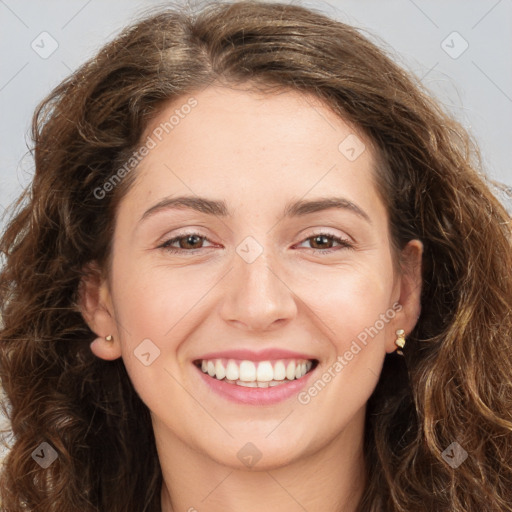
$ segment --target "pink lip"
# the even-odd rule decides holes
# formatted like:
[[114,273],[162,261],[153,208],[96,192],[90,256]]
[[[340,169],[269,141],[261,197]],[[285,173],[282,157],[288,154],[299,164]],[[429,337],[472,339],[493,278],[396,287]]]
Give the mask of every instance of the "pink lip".
[[232,402],[253,405],[271,405],[285,400],[300,392],[301,389],[305,387],[311,375],[315,372],[315,368],[302,377],[285,384],[277,386],[265,388],[254,388],[239,386],[235,384],[230,384],[205,374],[202,370],[195,365],[192,365],[200,375],[200,377],[210,389],[224,398]]
[[311,360],[316,359],[310,355],[286,350],[271,348],[256,352],[242,349],[214,352],[202,356],[198,359],[204,359],[208,360],[215,359],[231,359],[244,360],[259,361],[285,359],[307,359]]

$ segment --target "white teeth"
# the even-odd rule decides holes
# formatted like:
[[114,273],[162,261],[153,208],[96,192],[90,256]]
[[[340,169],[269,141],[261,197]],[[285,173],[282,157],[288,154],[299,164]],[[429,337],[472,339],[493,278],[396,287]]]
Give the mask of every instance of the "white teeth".
[[256,379],[256,368],[255,364],[251,361],[244,360],[240,363],[239,370],[240,375],[239,378],[241,381],[248,382],[254,382]]
[[274,377],[273,375],[274,380],[280,381],[285,379],[286,377],[286,369],[284,363],[281,361],[277,361],[274,367]]
[[241,385],[247,387],[261,387],[263,388],[276,386],[300,378],[310,371],[314,362],[307,360],[288,360],[266,361],[254,362],[249,360],[237,361],[233,360],[213,359],[213,360],[201,360],[201,370],[206,373],[211,377],[233,384]]
[[290,380],[293,380],[295,377],[295,362],[291,361],[290,363],[289,361],[286,371],[286,378]]
[[220,380],[221,380],[226,376],[226,372],[224,367],[222,363],[222,361],[218,360],[215,363],[215,377]]
[[268,361],[263,361],[258,364],[257,372],[256,376],[256,380],[260,382],[271,382],[274,378],[274,372],[271,363]]
[[226,379],[236,381],[239,379],[239,369],[237,364],[233,360],[229,360],[227,364],[226,373]]

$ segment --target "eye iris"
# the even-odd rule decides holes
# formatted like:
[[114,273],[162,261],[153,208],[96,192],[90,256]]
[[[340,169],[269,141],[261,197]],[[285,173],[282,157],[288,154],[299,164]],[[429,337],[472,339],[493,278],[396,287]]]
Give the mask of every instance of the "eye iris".
[[[188,236],[182,237],[180,240],[180,247],[183,248],[190,248],[190,246],[194,246],[191,248],[199,248],[200,245],[202,240],[200,236],[194,235],[190,235]],[[196,242],[194,243],[193,241],[195,238]],[[189,246],[186,244],[190,244]]]
[[[319,248],[314,246],[317,245],[317,241],[320,240],[320,243],[321,245],[327,243],[332,242],[329,237],[328,237],[324,235],[317,235],[312,238],[313,244],[312,242],[312,246],[315,248]],[[324,247],[318,247],[321,248],[326,248]]]

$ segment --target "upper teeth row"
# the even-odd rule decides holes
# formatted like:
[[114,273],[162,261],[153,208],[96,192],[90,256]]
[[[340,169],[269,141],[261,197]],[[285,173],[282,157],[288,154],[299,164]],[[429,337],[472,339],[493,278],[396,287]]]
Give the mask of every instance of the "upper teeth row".
[[225,379],[235,381],[239,380],[245,382],[266,382],[298,379],[306,374],[312,368],[312,362],[308,360],[295,360],[261,361],[257,363],[249,360],[245,360],[239,361],[231,359],[226,361],[221,359],[215,359],[211,360],[201,360],[201,367],[202,371],[220,380]]

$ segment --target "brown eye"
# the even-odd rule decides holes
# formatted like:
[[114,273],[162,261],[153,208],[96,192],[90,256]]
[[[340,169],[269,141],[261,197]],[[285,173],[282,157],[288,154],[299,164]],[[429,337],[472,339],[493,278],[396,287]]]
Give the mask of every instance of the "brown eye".
[[[173,238],[165,242],[159,247],[167,251],[172,253],[187,252],[194,252],[203,248],[202,244],[206,241],[210,241],[207,238],[197,233],[187,233]],[[178,246],[174,245],[174,244],[178,243]]]
[[[344,248],[352,248],[354,247],[352,243],[346,239],[341,238],[337,236],[327,233],[317,233],[305,239],[302,243],[308,242],[309,241],[311,249],[318,253],[323,253],[328,254],[335,251],[340,250]],[[339,246],[338,248],[332,246],[335,241]]]
[[[186,236],[178,238],[180,248],[186,249],[189,248],[196,249],[194,248],[199,248],[199,244],[202,243],[202,237],[200,237],[196,235],[186,235]],[[194,246],[192,247],[189,246]]]
[[329,247],[325,247],[325,244],[330,244],[332,247],[333,237],[329,237],[325,235],[317,235],[315,236],[310,238],[310,240],[312,240],[311,244],[313,248],[320,249],[331,248]]

